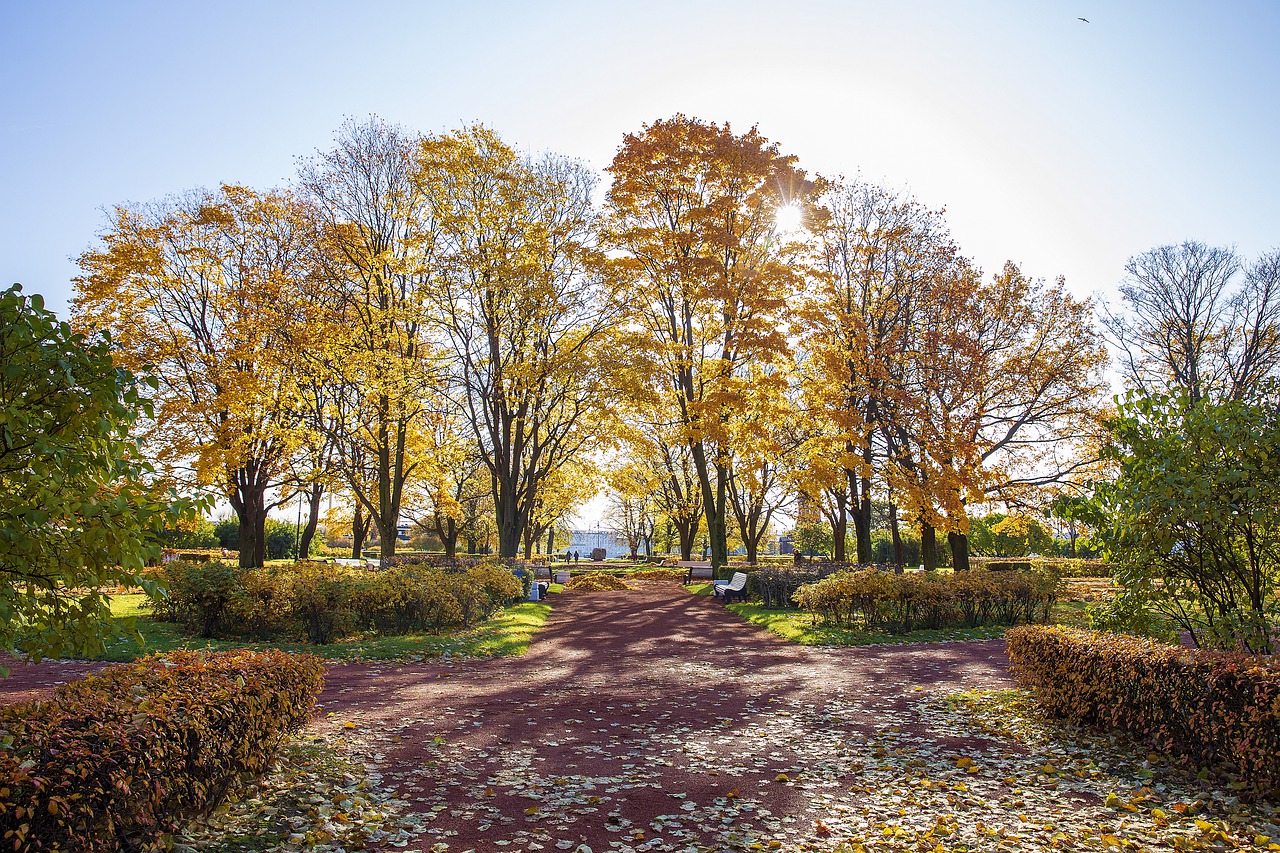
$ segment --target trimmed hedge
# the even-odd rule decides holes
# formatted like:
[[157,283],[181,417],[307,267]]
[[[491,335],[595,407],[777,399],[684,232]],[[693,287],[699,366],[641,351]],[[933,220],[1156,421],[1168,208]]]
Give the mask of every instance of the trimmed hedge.
[[1199,766],[1229,765],[1249,784],[1261,791],[1280,791],[1280,660],[1238,653],[1188,649],[1124,635],[1064,627],[1017,627],[1006,634],[1007,649],[1018,685],[1033,692],[1037,701],[1048,714],[1078,724],[1123,731],[1161,751],[1186,756]]
[[1022,621],[1047,621],[1060,591],[1061,581],[1050,573],[969,571],[946,576],[923,573],[898,574],[873,570],[836,573],[797,590],[793,597],[797,605],[831,624],[903,633],[922,628],[929,629],[993,624],[1012,625]]
[[0,708],[0,849],[19,851],[118,851],[148,848],[179,828],[183,819],[207,813],[219,804],[241,773],[262,773],[286,733],[306,722],[323,683],[323,667],[318,659],[276,651],[207,653],[183,651],[115,667],[58,689],[52,700],[23,702]]
[[1050,571],[1062,578],[1110,578],[1112,573],[1112,565],[1102,560],[1082,558],[1048,558],[1044,557],[1008,558],[972,556],[969,561],[973,569],[985,569],[991,571],[1026,571],[1041,570]]
[[167,596],[153,603],[158,618],[182,623],[205,638],[231,635],[267,639],[295,636],[316,644],[328,644],[358,629],[388,635],[471,626],[505,605],[526,597],[530,578],[517,577],[511,568],[491,560],[464,567],[404,563],[377,570],[313,562],[246,570],[220,562],[196,564],[168,563],[157,575],[167,589]]

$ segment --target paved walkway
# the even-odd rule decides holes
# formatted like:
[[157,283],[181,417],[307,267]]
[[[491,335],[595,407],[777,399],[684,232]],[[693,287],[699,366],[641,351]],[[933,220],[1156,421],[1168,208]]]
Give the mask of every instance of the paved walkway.
[[675,585],[656,583],[634,592],[561,594],[547,625],[524,657],[475,662],[406,666],[342,665],[329,670],[317,730],[357,741],[410,808],[421,815],[426,830],[406,850],[575,850],[585,844],[594,851],[766,849],[836,841],[828,824],[868,756],[892,748],[894,738],[909,738],[951,755],[988,748],[969,734],[933,732],[919,700],[923,694],[1009,686],[1002,641],[828,650],[792,646],[743,622],[708,597],[693,597]]

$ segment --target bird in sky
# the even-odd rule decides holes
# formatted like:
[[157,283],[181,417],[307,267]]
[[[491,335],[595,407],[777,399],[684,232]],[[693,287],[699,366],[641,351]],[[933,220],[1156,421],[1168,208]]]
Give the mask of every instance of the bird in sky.
[[1086,18],[1082,17],[1078,17],[1078,20],[1083,22],[1087,24],[1087,23],[1091,23]]

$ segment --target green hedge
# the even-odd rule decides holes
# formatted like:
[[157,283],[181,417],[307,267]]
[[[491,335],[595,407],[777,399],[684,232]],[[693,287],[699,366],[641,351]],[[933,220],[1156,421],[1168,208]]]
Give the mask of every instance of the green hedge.
[[970,559],[972,568],[993,571],[1050,571],[1062,578],[1109,578],[1112,574],[1111,564],[1097,559],[1032,557],[1014,558],[979,557],[975,556]]
[[867,569],[834,574],[798,589],[792,597],[797,605],[833,625],[885,630],[896,633],[920,629],[936,629],[994,624],[1012,625],[1022,621],[1047,621],[1060,590],[1061,581],[1050,573],[969,571],[950,575],[919,573],[898,574]]
[[472,625],[492,614],[494,610],[527,596],[527,582],[506,566],[491,560],[466,567],[404,564],[378,569],[309,562],[247,570],[220,562],[193,564],[173,561],[156,571],[168,593],[152,604],[159,619],[182,623],[202,637],[243,636],[265,639],[293,637],[324,645],[359,629],[389,635]]
[[1019,685],[1031,691],[1047,713],[1077,724],[1122,731],[1164,752],[1186,756],[1202,767],[1224,762],[1236,769],[1244,781],[1263,790],[1280,791],[1280,660],[1234,653],[1188,649],[1130,636],[1075,629],[1036,626],[1013,629],[1005,636],[1012,669]]
[[207,653],[183,651],[110,668],[103,673],[60,687],[52,700],[23,702],[0,709],[0,848],[17,851],[121,851],[147,848],[178,828],[185,818],[207,813],[217,805],[240,774],[262,772],[286,732],[306,722],[322,685],[323,669],[318,659],[275,651]]

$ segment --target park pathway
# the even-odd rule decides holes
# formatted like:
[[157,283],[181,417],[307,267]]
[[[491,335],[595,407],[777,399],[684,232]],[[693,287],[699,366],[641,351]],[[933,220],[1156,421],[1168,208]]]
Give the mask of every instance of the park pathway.
[[934,729],[927,699],[959,691],[1010,686],[1002,641],[821,650],[791,645],[745,623],[708,597],[694,597],[676,585],[657,582],[629,592],[568,592],[556,597],[549,621],[524,657],[411,665],[347,665],[330,668],[315,731],[356,745],[423,827],[405,850],[567,850],[618,851],[830,848],[843,837],[875,826],[848,791],[879,773],[898,777],[894,756],[925,755],[954,767],[958,756],[991,753],[992,743],[953,726]]

